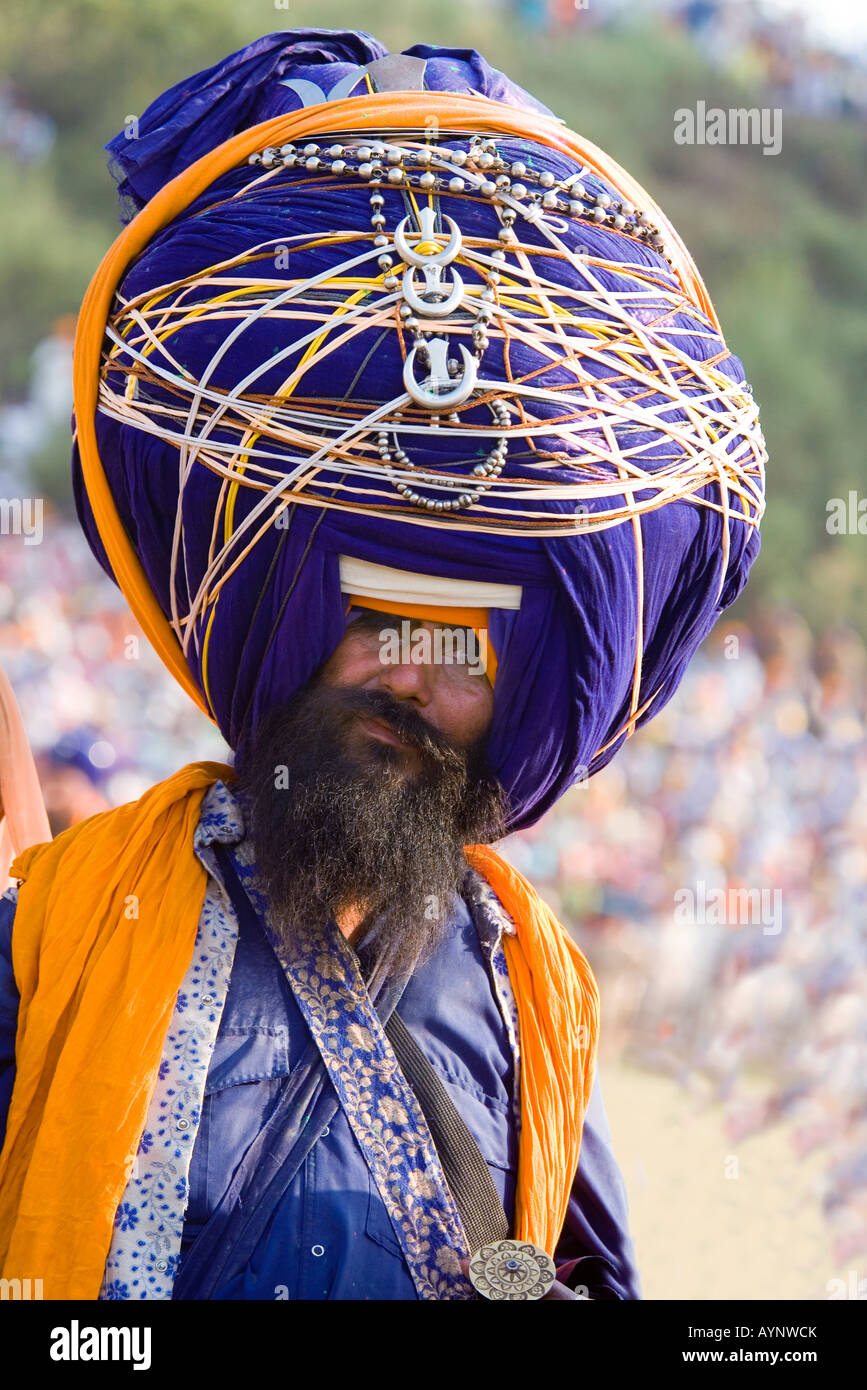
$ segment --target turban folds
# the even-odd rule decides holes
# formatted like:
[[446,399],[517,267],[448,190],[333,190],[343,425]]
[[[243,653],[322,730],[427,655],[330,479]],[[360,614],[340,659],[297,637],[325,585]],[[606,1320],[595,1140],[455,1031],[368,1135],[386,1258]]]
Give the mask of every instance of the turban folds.
[[124,206],[137,214],[110,251],[85,300],[76,352],[76,437],[72,472],[79,516],[95,555],[120,585],[166,661],[234,745],[268,709],[291,698],[331,654],[346,629],[346,562],[421,576],[430,590],[446,584],[456,612],[484,607],[497,676],[488,756],[509,797],[511,830],[533,824],[576,780],[602,768],[633,729],[669,699],[695,649],[743,585],[758,548],[766,452],[741,362],[729,352],[700,276],[672,226],[631,177],[476,54],[419,46],[392,56],[367,34],[296,31],[268,36],[161,96],[141,118],[137,138],[109,144]]

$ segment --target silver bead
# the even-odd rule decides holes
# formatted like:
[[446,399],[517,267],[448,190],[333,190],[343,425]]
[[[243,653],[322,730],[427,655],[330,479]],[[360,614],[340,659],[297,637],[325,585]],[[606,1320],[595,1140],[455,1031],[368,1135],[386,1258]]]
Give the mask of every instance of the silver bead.
[[514,183],[511,188],[511,192],[514,197],[518,199],[524,198],[528,192],[527,186],[521,183]]
[[497,192],[496,186],[491,180],[484,180],[479,187],[479,190],[482,195],[486,197],[490,197]]
[[346,170],[347,166],[345,161],[341,159],[335,159],[331,165],[331,172],[336,175],[342,175]]
[[374,237],[374,246],[387,246],[389,243],[389,239],[385,234],[380,234]]
[[309,143],[303,147],[303,152],[305,156],[310,156],[318,154],[319,150],[318,144],[314,143]]
[[360,164],[358,168],[358,175],[363,179],[369,179],[373,172],[373,167],[371,163],[367,162]]
[[384,226],[386,221],[385,216],[378,212],[371,217],[371,223],[376,228],[380,228]]
[[610,206],[612,201],[608,194],[602,193],[595,199],[596,206],[599,208],[606,208]]
[[448,185],[449,191],[453,193],[461,193],[465,188],[465,179],[456,176],[451,178]]
[[401,304],[399,312],[401,317],[405,320],[407,320],[411,317],[412,313],[411,307],[407,303]]
[[478,156],[477,163],[480,168],[490,168],[494,162],[494,156],[488,152],[483,152]]
[[463,150],[459,149],[449,153],[448,157],[450,162],[460,167],[466,164],[467,160],[467,152]]
[[384,271],[390,270],[394,264],[392,256],[384,255],[378,258],[378,266]]
[[587,192],[585,187],[581,182],[577,182],[570,185],[570,194],[577,198],[582,199],[586,198]]
[[621,205],[621,212],[627,217],[633,215],[635,210],[633,205],[631,203],[624,201]]
[[549,171],[542,171],[539,175],[539,184],[546,189],[552,187],[555,181],[554,175]]
[[294,143],[288,142],[280,147],[280,153],[284,156],[295,152],[296,147]]
[[381,208],[384,203],[384,195],[380,193],[372,193],[369,199],[370,205],[375,208]]
[[389,170],[388,175],[388,180],[390,183],[397,184],[402,182],[404,177],[404,172],[402,168],[396,167]]
[[503,226],[498,234],[498,239],[503,242],[511,242],[517,239],[514,232],[510,226]]
[[421,148],[416,153],[416,160],[419,165],[424,166],[430,165],[432,158],[432,152],[427,148]]
[[580,216],[584,210],[583,204],[579,201],[574,199],[569,201],[568,208],[570,215],[575,216]]
[[606,219],[606,213],[602,207],[596,207],[593,211],[591,215],[594,221],[598,223],[603,223]]
[[331,157],[336,159],[341,157],[344,153],[344,147],[338,143],[328,148],[328,153]]
[[321,160],[316,156],[309,156],[305,162],[306,168],[312,171],[318,169],[321,164]]
[[495,181],[497,188],[505,191],[510,189],[511,183],[510,177],[504,173],[497,176]]
[[387,152],[386,158],[388,163],[394,165],[402,164],[404,153],[400,148],[392,147]]
[[371,142],[371,150],[372,154],[379,157],[383,156],[386,152],[387,147],[382,141]]
[[557,194],[553,192],[544,193],[542,200],[542,206],[547,209],[551,209],[556,207],[558,202]]
[[434,174],[430,172],[425,172],[420,176],[419,183],[421,187],[427,189],[433,187],[436,183],[436,178]]
[[621,229],[626,225],[626,219],[622,214],[614,215],[613,222],[614,228]]
[[363,163],[369,161],[371,158],[372,152],[369,146],[365,145],[357,147],[356,154],[358,159]]
[[525,164],[520,162],[511,163],[510,172],[513,176],[520,177],[524,176],[527,172],[527,168]]

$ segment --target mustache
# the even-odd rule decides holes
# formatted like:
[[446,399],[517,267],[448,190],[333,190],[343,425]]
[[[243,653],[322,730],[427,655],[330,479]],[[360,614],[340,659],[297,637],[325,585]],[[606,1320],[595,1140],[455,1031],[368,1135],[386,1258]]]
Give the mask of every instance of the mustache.
[[328,691],[327,699],[332,706],[335,717],[348,724],[360,716],[382,721],[404,742],[414,748],[425,758],[444,766],[458,766],[463,764],[469,750],[459,747],[426,720],[416,709],[399,701],[386,690],[366,690],[355,687],[329,686],[322,689]]

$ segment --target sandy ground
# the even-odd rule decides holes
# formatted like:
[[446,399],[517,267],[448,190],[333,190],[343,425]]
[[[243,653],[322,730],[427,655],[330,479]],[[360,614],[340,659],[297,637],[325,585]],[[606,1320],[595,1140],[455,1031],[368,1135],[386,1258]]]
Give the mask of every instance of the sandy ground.
[[848,1268],[867,1265],[863,1255],[849,1259],[845,1268],[833,1264],[830,1232],[816,1196],[816,1181],[826,1158],[820,1150],[800,1160],[793,1151],[789,1129],[784,1123],[734,1144],[726,1138],[721,1105],[688,1094],[675,1080],[610,1059],[601,1061],[599,1073],[617,1155],[629,1192],[631,1222],[646,1299],[759,1299],[827,1300],[829,1279],[848,1278]]

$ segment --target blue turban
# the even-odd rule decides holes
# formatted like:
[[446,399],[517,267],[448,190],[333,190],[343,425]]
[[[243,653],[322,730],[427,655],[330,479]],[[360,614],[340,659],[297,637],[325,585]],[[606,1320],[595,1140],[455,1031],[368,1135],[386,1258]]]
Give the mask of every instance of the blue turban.
[[[488,757],[510,800],[509,829],[533,825],[574,782],[602,768],[629,734],[670,699],[693,652],[743,586],[758,549],[765,455],[751,391],[712,314],[676,273],[689,256],[625,198],[621,181],[538,136],[541,122],[558,132],[552,113],[473,52],[414,45],[400,70],[437,112],[436,93],[477,94],[509,115],[457,175],[489,148],[506,190],[531,208],[508,232],[484,173],[436,193],[436,238],[457,224],[465,252],[459,268],[473,307],[497,266],[503,272],[495,314],[482,322],[477,391],[448,417],[433,419],[404,394],[407,347],[392,237],[400,221],[417,216],[424,183],[379,183],[382,242],[373,241],[369,181],[333,166],[332,136],[264,151],[222,173],[154,235],[123,274],[109,315],[95,422],[99,456],[118,516],[162,612],[174,628],[197,686],[230,746],[271,707],[287,702],[326,660],[344,635],[346,605],[340,558],[450,580],[520,589],[520,606],[489,606],[489,634],[498,663]],[[364,33],[298,30],[266,36],[166,92],[146,110],[132,139],[122,132],[107,146],[126,213],[144,208],[165,185],[241,131],[339,99],[349,111],[374,103],[384,47]],[[497,399],[510,402],[508,443],[495,483],[481,504],[435,514],[407,501],[382,474],[388,459],[472,483],[472,467],[495,456]],[[380,140],[466,151],[469,138],[442,119],[381,132]],[[73,481],[79,518],[97,559],[115,577],[75,445]],[[472,315],[464,313],[449,342],[469,344]]]

